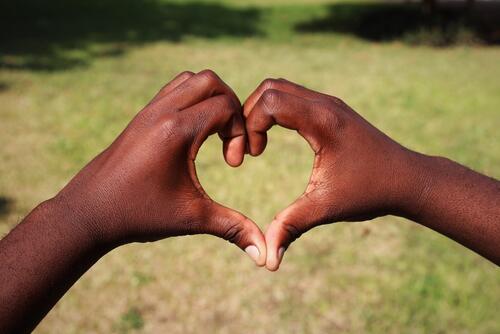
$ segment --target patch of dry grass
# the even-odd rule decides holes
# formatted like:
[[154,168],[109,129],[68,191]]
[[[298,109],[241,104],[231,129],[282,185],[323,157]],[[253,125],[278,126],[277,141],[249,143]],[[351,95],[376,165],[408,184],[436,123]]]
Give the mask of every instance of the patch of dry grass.
[[[181,43],[158,42],[136,48],[120,57],[97,59],[88,67],[56,72],[40,72],[0,70],[0,80],[9,86],[0,93],[0,196],[11,198],[15,204],[10,212],[0,217],[0,231],[6,232],[38,202],[53,195],[92,157],[108,145],[133,116],[164,83],[181,70],[211,68],[230,84],[242,99],[265,77],[285,77],[315,89],[340,96],[373,123],[404,144],[427,153],[445,155],[493,176],[500,177],[500,161],[498,136],[500,96],[500,50],[496,48],[412,48],[399,44],[373,44],[336,37],[298,36],[289,44],[256,39],[210,41],[194,39]],[[235,247],[209,236],[174,238],[150,244],[134,244],[119,248],[106,256],[77,283],[38,327],[37,333],[107,333],[111,332],[176,333],[322,333],[327,332],[420,333],[424,332],[491,333],[500,331],[496,309],[500,294],[497,268],[473,253],[430,231],[394,217],[387,217],[371,222],[324,226],[307,233],[291,247],[279,272],[271,273],[258,269]],[[248,159],[241,168],[233,169],[224,165],[218,138],[209,138],[197,160],[198,173],[204,187],[213,198],[246,214],[264,228],[276,213],[302,192],[307,182],[312,162],[312,153],[305,142],[293,132],[276,128],[270,133],[269,147],[262,157]]]

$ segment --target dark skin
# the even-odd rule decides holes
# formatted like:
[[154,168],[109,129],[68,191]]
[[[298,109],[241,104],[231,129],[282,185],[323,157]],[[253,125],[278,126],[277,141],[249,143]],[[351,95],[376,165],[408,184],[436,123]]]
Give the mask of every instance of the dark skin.
[[241,214],[212,201],[203,190],[196,176],[194,160],[201,145],[209,135],[218,132],[223,140],[224,156],[230,165],[237,166],[243,161],[246,139],[240,103],[233,91],[212,71],[203,71],[197,74],[183,72],[163,88],[157,95],[130,123],[114,142],[80,171],[56,197],[39,205],[0,242],[0,333],[21,333],[31,331],[77,279],[102,256],[116,247],[131,242],[153,241],[174,236],[197,234],[211,234],[228,240],[247,252],[259,266],[265,265],[266,251],[264,235],[253,222]]
[[[277,271],[285,249],[303,233],[318,225],[339,221],[357,221],[392,214],[409,218],[450,237],[496,263],[500,264],[500,182],[477,173],[446,159],[422,155],[404,148],[371,125],[339,99],[312,91],[284,80],[266,80],[250,95],[243,108],[232,90],[212,71],[203,71],[197,74],[186,71],[167,84],[133,120],[114,142],[78,173],[56,197],[43,203],[36,208],[0,242],[0,333],[19,333],[31,331],[76,280],[101,257],[124,243],[153,241],[174,236],[194,234],[210,234],[229,240],[248,253],[257,264]],[[277,216],[264,235],[253,222],[241,214],[214,202],[206,195],[197,179],[194,161],[201,145],[209,135],[217,132],[223,141],[223,155],[230,166],[241,165],[246,150],[253,155],[259,155],[266,148],[266,131],[276,124],[297,130],[310,144],[315,153],[313,173],[305,193],[294,203]]]
[[313,169],[308,186],[302,196],[275,217],[266,232],[267,256],[266,267],[271,271],[277,270],[287,247],[303,233],[318,225],[342,221],[362,221],[386,215],[395,215],[407,218],[430,228],[462,244],[495,263],[500,265],[500,182],[471,170],[445,158],[427,156],[405,148],[374,127],[338,98],[313,91],[283,79],[267,79],[248,98],[244,106],[250,154],[257,156],[263,152],[267,141],[266,132],[275,124],[297,131],[310,145],[315,154]]

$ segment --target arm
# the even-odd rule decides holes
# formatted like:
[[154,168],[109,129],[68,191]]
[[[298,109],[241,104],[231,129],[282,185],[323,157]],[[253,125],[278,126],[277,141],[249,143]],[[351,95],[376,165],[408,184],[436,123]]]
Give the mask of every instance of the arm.
[[407,204],[402,216],[413,220],[451,238],[500,266],[500,182],[496,180],[478,173],[448,159],[439,157],[433,157],[417,154],[417,166],[426,179],[414,181],[421,182],[420,193],[415,199],[413,205]]
[[36,208],[0,242],[0,301],[0,332],[5,333],[19,333],[30,332],[77,279],[102,256],[111,249],[111,246],[99,245],[90,231],[86,230],[85,223],[69,210],[64,210],[64,206],[54,200],[50,200],[43,203]]
[[276,216],[266,232],[267,254],[267,267],[271,270],[277,270],[287,247],[303,233],[316,226],[339,221],[362,221],[389,214],[406,217],[446,235],[500,265],[500,182],[477,173],[447,159],[427,156],[408,150],[374,127],[338,98],[313,91],[282,79],[267,79],[246,100],[244,107],[250,154],[259,156],[266,147],[266,131],[276,124],[295,130],[307,140],[315,153],[314,165],[308,186],[303,195],[287,208]]
[[203,71],[197,74],[184,72],[164,87],[157,95],[131,122],[115,141],[78,173],[56,197],[43,203],[34,210],[0,242],[0,333],[19,333],[31,331],[75,281],[102,256],[117,246],[130,242],[147,242],[169,237],[191,234],[212,234],[232,242],[247,252],[258,265],[264,265],[266,257],[265,239],[257,226],[241,214],[212,201],[203,190],[197,178],[194,162],[199,148],[209,135],[218,132],[223,140],[224,155],[228,163],[234,167],[242,163],[246,139],[240,104],[235,94],[212,71]]

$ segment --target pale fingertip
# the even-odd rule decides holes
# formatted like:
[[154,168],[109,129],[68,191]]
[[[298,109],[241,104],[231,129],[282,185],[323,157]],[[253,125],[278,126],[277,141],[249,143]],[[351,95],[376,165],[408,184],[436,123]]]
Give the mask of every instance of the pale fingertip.
[[261,245],[259,252],[260,252],[260,255],[257,261],[256,260],[256,265],[260,267],[262,267],[266,265],[267,257],[267,250],[265,246],[266,245]]
[[225,160],[228,165],[234,168],[237,167],[239,167],[243,162],[243,156],[239,156],[231,154],[230,155],[229,153],[225,155]]
[[260,252],[259,252],[258,248],[254,245],[250,245],[245,248],[245,251],[254,262],[258,265],[259,265]]
[[276,261],[272,260],[268,260],[266,263],[266,267],[269,271],[274,272],[278,270],[279,268],[279,263]]
[[274,252],[274,254],[270,253],[268,253],[268,255],[266,263],[266,268],[270,271],[274,272],[278,270],[280,266],[285,250],[285,247],[280,247],[277,252]]
[[[252,245],[253,245],[257,248],[259,255],[255,261],[256,265],[260,267],[262,267],[266,265],[267,257],[267,247],[266,243],[265,238],[260,231],[256,225],[254,225],[255,229],[252,239]],[[252,224],[254,224],[253,221]]]
[[236,167],[240,166],[243,162],[244,158],[244,152],[246,143],[245,142],[245,138],[242,136],[231,139],[224,143],[224,156],[226,163],[232,167]]

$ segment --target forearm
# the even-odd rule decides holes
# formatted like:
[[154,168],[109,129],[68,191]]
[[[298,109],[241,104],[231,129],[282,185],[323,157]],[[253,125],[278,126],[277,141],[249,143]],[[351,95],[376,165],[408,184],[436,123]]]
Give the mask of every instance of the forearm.
[[53,201],[47,201],[36,208],[0,242],[0,300],[0,333],[19,333],[31,331],[62,296],[76,281],[79,277],[95,263],[100,257],[106,253],[106,249],[97,246],[90,234],[79,220],[75,218]]
[[420,177],[416,179],[416,183],[410,191],[414,191],[416,197],[412,205],[407,208],[407,217],[438,232],[447,236],[480,254],[498,265],[500,261],[500,182],[496,180],[473,171],[446,158],[432,157],[420,155],[419,162],[416,164]]

